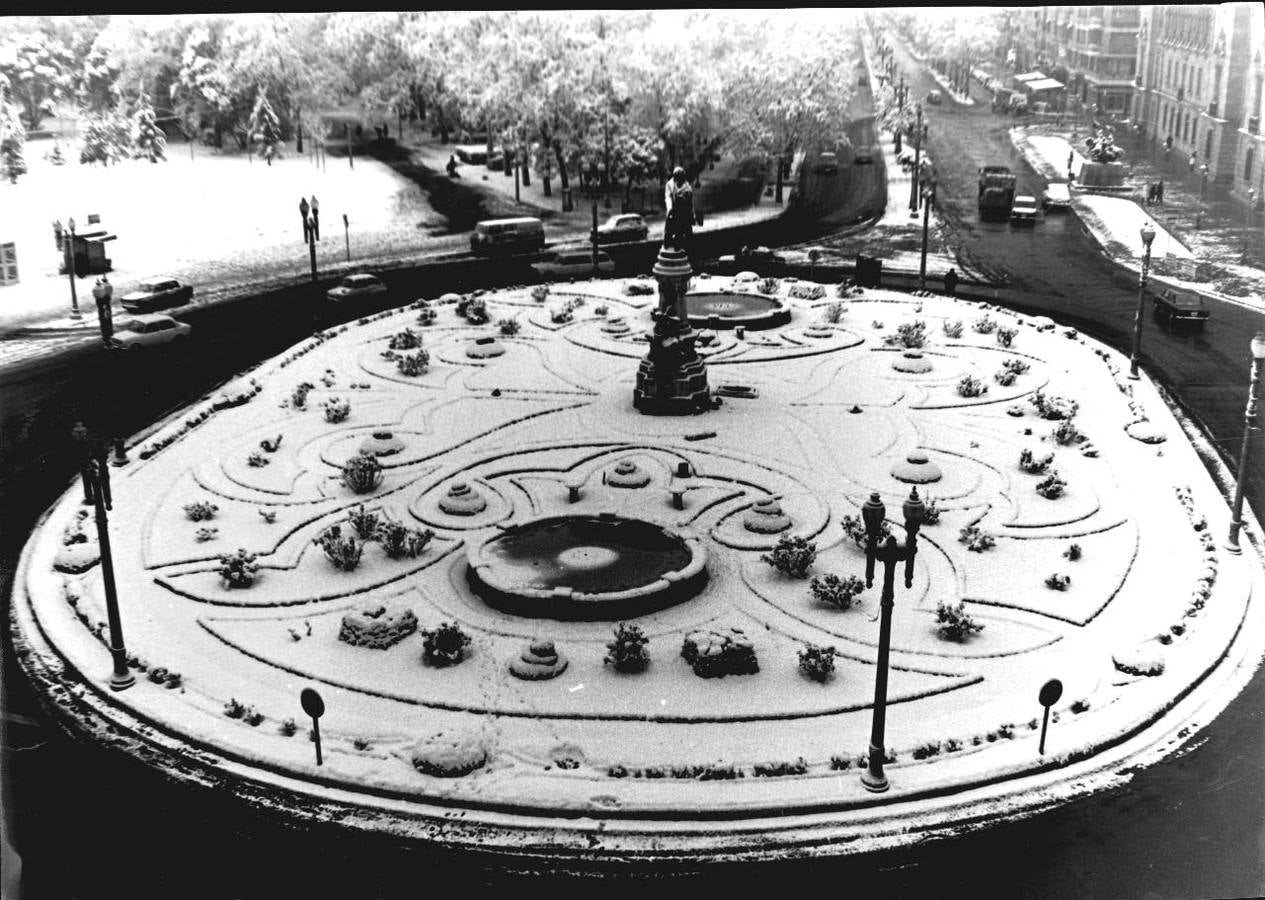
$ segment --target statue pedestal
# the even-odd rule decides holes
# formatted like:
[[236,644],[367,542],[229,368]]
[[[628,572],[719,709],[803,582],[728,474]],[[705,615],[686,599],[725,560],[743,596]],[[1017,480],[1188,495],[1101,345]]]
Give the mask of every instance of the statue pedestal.
[[653,271],[658,282],[660,306],[652,315],[655,323],[647,356],[639,365],[634,393],[634,407],[642,413],[652,415],[688,415],[712,409],[714,405],[708,385],[705,364],[695,349],[696,334],[691,328],[685,313],[684,299],[692,272],[688,258],[682,249],[665,247],[661,249]]

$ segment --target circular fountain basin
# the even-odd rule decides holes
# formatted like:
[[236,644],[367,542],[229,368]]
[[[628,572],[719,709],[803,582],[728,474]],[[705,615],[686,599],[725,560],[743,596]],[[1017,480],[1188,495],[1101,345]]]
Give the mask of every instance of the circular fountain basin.
[[686,311],[690,324],[695,327],[720,328],[730,329],[740,326],[754,330],[777,327],[790,321],[790,310],[777,299],[756,294],[709,292],[688,293],[685,298]]
[[473,544],[467,554],[469,581],[474,592],[490,605],[505,612],[528,617],[588,621],[612,620],[633,617],[665,608],[695,595],[707,581],[706,553],[699,540],[679,536],[653,523],[609,514],[547,517],[508,528],[480,543]]

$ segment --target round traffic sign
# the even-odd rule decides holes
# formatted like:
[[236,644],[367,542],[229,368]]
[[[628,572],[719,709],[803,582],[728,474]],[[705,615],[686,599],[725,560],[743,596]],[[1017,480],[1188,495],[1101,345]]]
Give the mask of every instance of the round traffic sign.
[[1044,684],[1040,690],[1039,695],[1039,702],[1047,708],[1059,701],[1063,691],[1063,684],[1057,679],[1051,679]]
[[305,688],[301,693],[300,699],[303,710],[310,716],[314,718],[318,718],[324,714],[325,707],[322,699],[315,689],[309,688]]

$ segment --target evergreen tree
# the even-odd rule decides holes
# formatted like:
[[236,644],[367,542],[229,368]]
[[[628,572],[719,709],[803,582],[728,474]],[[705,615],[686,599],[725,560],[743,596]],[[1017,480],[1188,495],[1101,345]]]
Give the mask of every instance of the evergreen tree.
[[149,96],[142,86],[139,95],[136,109],[132,117],[133,155],[137,158],[147,158],[152,164],[165,159],[166,139],[156,120]]
[[261,156],[270,166],[273,159],[277,156],[281,139],[280,122],[263,89],[261,87],[250,122],[250,131],[253,140],[259,143]]
[[87,164],[99,162],[105,165],[115,162],[128,155],[131,144],[131,130],[126,120],[117,114],[107,113],[102,115],[87,118],[83,127],[80,160],[81,164]]
[[12,183],[16,183],[18,177],[27,171],[24,155],[26,132],[21,120],[17,105],[9,101],[8,92],[0,88],[0,178],[6,178]]

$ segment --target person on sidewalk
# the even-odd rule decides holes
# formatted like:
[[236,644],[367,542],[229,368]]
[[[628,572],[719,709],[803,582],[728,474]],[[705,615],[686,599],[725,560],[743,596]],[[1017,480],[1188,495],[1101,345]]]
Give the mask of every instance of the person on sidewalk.
[[957,284],[959,279],[957,274],[953,268],[950,268],[943,277],[944,291],[946,295],[951,295],[955,294]]
[[314,194],[311,199],[312,232],[313,240],[320,241],[319,220],[319,206],[317,198]]
[[1155,201],[1158,205],[1163,206],[1164,192],[1164,183],[1161,177],[1156,186]]
[[304,243],[307,244],[310,240],[310,236],[309,213],[310,207],[306,197],[301,197],[299,208],[303,225],[303,231]]
[[457,170],[458,166],[455,155],[450,155],[450,159],[447,164],[446,167],[449,178],[461,178]]
[[1189,171],[1192,173],[1195,171],[1197,162],[1197,155],[1195,151],[1192,151],[1189,157],[1188,162]]

